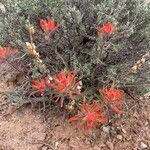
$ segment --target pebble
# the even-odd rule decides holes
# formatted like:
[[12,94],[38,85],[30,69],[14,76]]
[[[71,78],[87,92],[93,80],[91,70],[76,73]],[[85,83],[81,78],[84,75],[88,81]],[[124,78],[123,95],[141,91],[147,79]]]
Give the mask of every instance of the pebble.
[[42,150],[47,150],[48,148],[44,146],[43,148],[42,146]]
[[149,123],[148,120],[145,124],[146,127]]
[[140,147],[142,150],[147,148],[148,147],[145,143],[141,142]]
[[110,132],[110,126],[103,126],[102,130],[103,128],[103,132],[104,132],[109,134]]
[[122,129],[122,132],[125,134],[128,132],[124,129]]
[[142,100],[145,98],[141,97],[138,99]]
[[117,139],[122,140],[123,139],[122,135],[117,135]]
[[59,144],[59,142],[56,142],[55,145],[55,149],[57,149]]
[[4,14],[6,11],[5,7],[1,2],[0,4],[0,9]]
[[106,143],[107,147],[111,150],[115,150],[114,149],[113,143],[109,142],[108,140]]
[[148,145],[150,149],[150,141],[148,141]]
[[100,150],[100,147],[96,145],[91,149],[94,150]]

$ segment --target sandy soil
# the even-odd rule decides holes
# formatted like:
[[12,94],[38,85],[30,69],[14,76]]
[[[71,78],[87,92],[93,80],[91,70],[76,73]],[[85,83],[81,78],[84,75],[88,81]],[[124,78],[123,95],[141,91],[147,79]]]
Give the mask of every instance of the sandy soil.
[[16,74],[11,71],[11,73],[6,73],[10,68],[5,67],[1,67],[0,86],[0,146],[0,150],[143,150],[141,149],[150,150],[150,99],[134,99],[127,99],[126,102],[132,105],[130,106],[126,106],[125,111],[128,111],[124,115],[119,118],[116,118],[113,122],[102,128],[98,129],[87,137],[86,137],[78,130],[73,127],[66,121],[61,113],[57,113],[53,111],[47,111],[44,115],[37,111],[32,111],[30,105],[25,105],[18,109],[13,108],[11,105],[3,95],[3,91],[4,92],[14,87],[12,78],[15,78],[10,74]]
[[45,131],[46,127],[45,125],[40,118],[40,114],[36,113],[33,113],[30,107],[31,106],[25,107],[23,107],[19,109],[18,110],[11,106],[11,105],[3,95],[3,92],[13,89],[13,80],[15,72],[12,72],[12,76],[10,73],[5,73],[9,70],[10,72],[10,68],[7,66],[1,65],[1,73],[0,82],[1,80],[0,87],[0,150],[37,150],[38,146],[40,146],[40,144],[33,144],[34,142],[39,141],[43,141],[45,137]]

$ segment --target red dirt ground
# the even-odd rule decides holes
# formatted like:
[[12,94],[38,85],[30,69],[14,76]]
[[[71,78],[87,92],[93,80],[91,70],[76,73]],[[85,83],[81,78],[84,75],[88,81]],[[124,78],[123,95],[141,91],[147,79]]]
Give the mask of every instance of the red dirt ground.
[[[51,111],[47,112],[45,118],[43,114],[37,111],[32,111],[31,106],[29,105],[25,105],[18,109],[13,108],[6,98],[3,96],[3,92],[14,88],[12,77],[9,73],[5,73],[10,69],[3,66],[0,70],[0,119],[0,150],[139,150],[143,149],[148,150],[150,149],[150,99],[128,99],[125,101],[131,105],[126,105],[126,113],[122,116],[112,121],[113,123],[99,129],[98,129],[87,137],[86,137],[78,130],[77,130],[66,121],[62,115],[62,114]],[[14,74],[13,71],[11,74]]]

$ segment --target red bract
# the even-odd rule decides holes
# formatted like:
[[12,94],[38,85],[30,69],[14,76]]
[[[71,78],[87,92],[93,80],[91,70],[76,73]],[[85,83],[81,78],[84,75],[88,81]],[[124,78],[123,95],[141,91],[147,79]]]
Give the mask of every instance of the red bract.
[[42,80],[32,80],[32,88],[33,90],[41,93],[41,95],[43,95],[46,87],[46,84],[44,79],[40,79]]
[[78,85],[79,87],[79,82],[77,82],[76,73],[75,71],[70,71],[67,73],[66,73],[63,71],[62,70],[59,74],[55,75],[52,76],[52,81],[45,82],[47,83],[47,86],[52,87],[50,88],[54,89],[57,99],[56,101],[57,103],[60,99],[61,104],[61,108],[63,106],[63,102],[65,97],[69,97],[71,100],[75,100],[77,95],[80,95],[80,90],[77,89]]
[[101,94],[104,101],[108,104],[110,104],[111,107],[116,113],[121,114],[122,112],[122,110],[118,109],[119,104],[120,105],[123,105],[124,103],[124,101],[122,99],[124,96],[125,95],[123,90],[119,90],[114,88],[114,83],[110,88],[104,87],[103,89],[99,89],[100,94]]
[[116,27],[109,22],[106,22],[102,27],[98,27],[98,35],[101,34],[105,34],[103,35],[108,34],[112,34],[115,28]]
[[54,31],[57,29],[59,25],[54,22],[54,21],[49,18],[47,20],[41,19],[40,20],[40,26],[45,32],[49,32]]
[[16,48],[8,47],[0,47],[0,59],[6,58],[8,55],[12,53],[17,51],[17,49]]
[[6,56],[6,51],[1,48],[0,49],[0,58],[5,58]]
[[78,128],[82,128],[84,133],[84,134],[88,134],[90,129],[91,129],[95,128],[94,129],[98,126],[106,122],[107,120],[108,119],[104,118],[104,113],[101,112],[101,107],[95,102],[97,101],[93,101],[93,103],[89,105],[88,105],[84,103],[82,104],[81,111],[78,115],[70,118],[69,121],[69,122],[76,121],[78,122],[76,126]]

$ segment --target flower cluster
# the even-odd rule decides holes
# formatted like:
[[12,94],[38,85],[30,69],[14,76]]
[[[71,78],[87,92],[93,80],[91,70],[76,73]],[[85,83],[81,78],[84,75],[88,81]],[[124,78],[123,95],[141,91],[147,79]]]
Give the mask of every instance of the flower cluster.
[[[82,95],[82,94],[79,87],[81,83],[77,81],[77,75],[75,71],[68,71],[68,73],[61,71],[60,73],[56,74],[49,78],[49,77],[39,80],[33,80],[32,83],[32,88],[34,91],[38,91],[42,95],[43,95],[46,88],[46,87],[50,87],[54,92],[55,94],[54,98],[55,102],[61,101],[60,102],[61,107],[65,106],[64,105],[64,101],[66,98],[70,99],[73,104],[76,102],[77,97]],[[108,120],[104,117],[104,113],[103,113],[101,108],[95,99],[90,105],[85,103],[85,96],[83,102],[81,109],[78,113],[78,115],[74,116],[69,119],[69,122],[73,122],[73,121],[77,122],[77,123],[76,127],[81,128],[82,128],[84,133],[88,134],[90,130],[95,128],[100,125],[106,122]],[[125,94],[124,95],[124,91],[117,89],[114,88],[114,82],[110,88],[106,87],[99,89],[99,94],[100,92],[103,101],[114,110],[117,114],[121,114],[122,110],[117,107],[124,104],[123,97]]]
[[0,59],[3,59],[10,55],[10,54],[18,51],[17,49],[9,46],[7,47],[0,47]]
[[82,104],[81,111],[78,115],[70,118],[69,121],[69,122],[76,121],[78,122],[76,126],[78,128],[82,128],[84,133],[87,134],[89,133],[90,129],[94,129],[98,126],[106,122],[107,122],[107,120],[104,116],[104,114],[101,110],[101,108],[97,103],[96,101],[93,101],[93,103],[89,105],[84,103]]
[[109,22],[108,22],[104,23],[105,24],[101,27],[98,27],[98,35],[102,34],[103,35],[108,35],[112,34],[115,30],[115,26]]
[[58,74],[54,74],[52,77],[53,80],[51,81],[53,82],[49,82],[46,84],[53,88],[57,90],[59,92],[66,92],[71,89],[72,89],[74,90],[79,84],[76,80],[76,72],[74,71],[69,71],[67,74],[63,71],[62,71]]
[[62,71],[58,74],[54,74],[52,77],[52,81],[49,82],[47,79],[48,82],[46,84],[53,89],[54,89],[55,92],[59,94],[56,94],[57,99],[56,100],[57,103],[60,99],[61,107],[62,107],[64,102],[64,98],[68,97],[72,100],[76,100],[77,96],[78,96],[82,93],[80,93],[80,89],[78,89],[78,86],[80,86],[80,84],[81,83],[77,82],[76,72],[74,71],[70,71],[67,73],[66,73],[63,71]]
[[48,17],[48,19],[46,20],[44,19],[40,19],[40,27],[46,32],[51,32],[56,30],[56,29],[60,26]]
[[118,106],[120,106],[124,104],[125,102],[123,100],[124,94],[125,96],[124,91],[120,90],[114,88],[114,84],[111,84],[113,85],[109,88],[105,87],[103,89],[99,89],[99,91],[102,97],[106,104],[110,105],[110,106],[116,113],[121,114],[122,112],[123,111],[118,108]]
[[46,88],[45,80],[43,79],[39,80],[32,80],[32,90],[35,91],[40,92],[41,95],[43,95]]
[[80,82],[77,81],[76,72],[74,71],[68,71],[68,73],[66,73],[63,71],[62,71],[58,74],[54,74],[51,78],[51,80],[47,77],[43,79],[39,80],[32,80],[32,88],[35,92],[36,91],[40,92],[40,94],[43,94],[46,88],[46,87],[50,87],[55,93],[55,102],[56,102],[60,101],[61,107],[63,107],[64,99],[68,97],[69,98],[73,101],[74,101],[78,98],[76,97],[81,95],[80,88]]
[[[95,128],[101,124],[105,123],[108,120],[104,117],[104,113],[101,112],[101,107],[95,102],[97,101],[93,101],[93,103],[89,105],[88,105],[84,103],[82,104],[81,111],[77,114],[79,115],[74,116],[69,119],[69,122],[76,121],[78,122],[76,126],[78,128],[82,128],[85,134],[88,134],[91,129]],[[125,94],[124,95],[124,91],[115,89],[114,86],[114,84],[111,84],[113,85],[109,88],[105,87],[103,89],[99,89],[99,91],[102,97],[102,100],[112,108],[117,114],[121,114],[122,112],[122,110],[117,107],[124,104],[124,101],[122,99]]]

